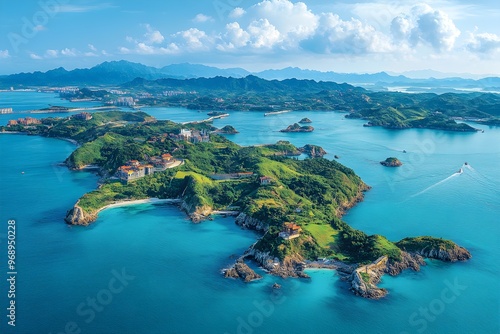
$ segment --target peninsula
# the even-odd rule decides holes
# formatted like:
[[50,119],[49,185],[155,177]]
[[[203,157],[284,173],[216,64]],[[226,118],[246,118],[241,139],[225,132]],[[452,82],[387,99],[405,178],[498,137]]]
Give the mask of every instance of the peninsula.
[[[380,235],[368,235],[351,227],[341,219],[344,213],[363,199],[364,193],[370,189],[352,170],[337,162],[320,157],[325,153],[321,147],[309,144],[300,149],[285,140],[270,145],[242,147],[215,133],[217,129],[207,122],[183,124],[157,120],[143,112],[128,112],[113,111],[92,113],[92,117],[45,118],[32,125],[18,124],[0,127],[0,131],[15,131],[50,137],[62,137],[77,141],[80,145],[65,161],[71,169],[82,169],[89,165],[98,166],[102,179],[99,188],[82,196],[68,212],[65,219],[68,224],[87,225],[95,221],[100,210],[109,205],[150,198],[170,199],[189,215],[193,222],[199,223],[220,211],[236,214],[235,222],[242,227],[259,231],[262,236],[224,272],[227,277],[239,277],[246,281],[260,278],[244,261],[255,260],[271,274],[286,277],[308,277],[304,269],[314,267],[337,269],[345,278],[354,293],[367,298],[381,298],[388,292],[376,286],[382,274],[396,275],[408,267],[418,271],[425,257],[447,261],[468,260],[471,256],[469,252],[451,241],[425,236],[393,242]],[[306,153],[312,158],[300,160],[289,157],[290,153],[296,154]]]

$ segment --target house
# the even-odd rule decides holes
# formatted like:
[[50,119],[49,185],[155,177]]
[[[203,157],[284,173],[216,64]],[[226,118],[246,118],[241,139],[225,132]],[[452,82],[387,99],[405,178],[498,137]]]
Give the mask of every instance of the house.
[[299,237],[302,230],[300,226],[296,224],[288,222],[284,224],[283,229],[279,234],[280,237],[287,240],[293,239]]
[[9,120],[7,125],[8,127],[18,125],[18,121],[16,120]]
[[168,163],[172,161],[173,159],[172,155],[168,153],[164,154],[162,154],[161,158],[163,162]]
[[271,184],[272,180],[273,181],[271,177],[265,176],[259,178],[261,186],[262,185],[267,185]]

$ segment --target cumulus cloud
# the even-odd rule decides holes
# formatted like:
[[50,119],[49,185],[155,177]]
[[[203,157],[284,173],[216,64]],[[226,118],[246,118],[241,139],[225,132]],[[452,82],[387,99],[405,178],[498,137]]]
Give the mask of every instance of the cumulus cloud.
[[144,35],[145,40],[144,42],[148,44],[161,44],[164,40],[164,38],[162,34],[157,30],[155,30],[148,24],[145,26],[147,31]]
[[229,18],[234,19],[236,19],[241,17],[247,12],[244,9],[240,7],[235,7],[229,14]]
[[8,58],[10,57],[9,52],[8,50],[0,50],[0,59],[3,58],[3,59]]
[[475,53],[484,54],[491,54],[500,51],[500,36],[492,33],[480,33],[476,34],[471,34],[468,42],[466,45],[466,49],[471,52]]
[[355,18],[348,21],[342,20],[337,14],[328,13],[321,15],[320,26],[314,37],[302,42],[302,45],[305,49],[319,53],[335,53],[355,55],[368,53],[385,52],[392,50],[391,40],[385,35],[376,31],[374,27],[363,23]]
[[195,18],[191,21],[199,23],[210,22],[214,21],[215,20],[211,17],[201,13],[200,13],[195,16]]
[[447,51],[452,49],[458,36],[462,33],[455,25],[452,19],[445,13],[439,10],[435,10],[426,4],[414,6],[409,14],[402,14],[394,18],[391,23],[391,32],[394,40],[403,43],[408,43],[414,47],[420,44],[428,45],[438,52]]
[[[221,31],[207,32],[196,28],[192,28],[174,33],[165,37],[158,30],[154,30],[151,26],[145,25],[147,32],[139,40],[127,36],[127,41],[133,46],[122,46],[119,52],[126,53],[153,54],[166,54],[188,52],[201,52],[217,50],[221,52],[271,53],[286,52],[309,52],[331,54],[361,55],[371,53],[406,52],[410,49],[426,45],[439,52],[446,51],[453,48],[460,32],[448,15],[427,5],[408,6],[400,7],[404,13],[394,17],[396,13],[387,18],[384,30],[376,28],[365,20],[353,18],[345,19],[334,13],[322,13],[314,12],[303,2],[293,2],[289,0],[263,0],[245,9],[239,7],[233,8],[229,14],[229,20]],[[214,19],[201,13],[192,20],[196,22],[206,22]],[[484,40],[479,36],[476,45]],[[390,33],[384,33],[388,28],[390,28]]]

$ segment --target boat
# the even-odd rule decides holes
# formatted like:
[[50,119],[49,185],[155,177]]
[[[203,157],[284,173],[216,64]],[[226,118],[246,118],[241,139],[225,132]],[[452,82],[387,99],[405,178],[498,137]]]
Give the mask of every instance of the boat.
[[461,168],[456,172],[460,174],[463,173],[463,169]]
[[465,162],[464,165],[468,165],[468,162]]

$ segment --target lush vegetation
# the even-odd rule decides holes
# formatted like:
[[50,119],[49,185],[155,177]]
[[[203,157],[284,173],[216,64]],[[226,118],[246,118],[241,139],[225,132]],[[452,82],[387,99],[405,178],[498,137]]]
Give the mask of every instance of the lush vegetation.
[[[177,159],[182,159],[183,165],[147,176],[125,184],[109,178],[96,190],[86,194],[79,200],[79,206],[86,212],[92,214],[104,206],[117,201],[139,199],[151,197],[183,199],[190,214],[208,210],[234,207],[265,224],[267,231],[254,247],[272,254],[280,259],[315,259],[325,257],[354,262],[372,261],[385,254],[395,260],[400,259],[401,250],[414,251],[427,247],[447,249],[454,244],[449,241],[425,237],[404,239],[396,244],[379,235],[370,236],[351,227],[341,220],[343,213],[362,199],[364,191],[369,188],[352,170],[335,161],[319,158],[300,160],[289,156],[297,155],[301,152],[324,152],[321,147],[309,145],[299,149],[285,140],[269,146],[241,147],[221,136],[211,134],[209,142],[195,144],[172,138],[166,133],[177,133],[181,128],[212,129],[210,125],[204,124],[181,125],[166,121],[156,121],[144,113],[109,112],[105,113],[95,113],[91,120],[83,121],[70,118],[62,119],[44,119],[43,124],[29,129],[35,133],[48,136],[63,136],[80,141],[82,145],[73,152],[67,161],[70,166],[77,168],[90,164],[99,166],[104,175],[112,175],[119,166],[130,160],[145,160],[150,156],[170,152]],[[292,222],[300,226],[302,230],[299,237],[287,241],[278,235],[284,230],[284,222]],[[272,180],[267,184],[261,184],[260,179],[264,175]],[[234,175],[229,178],[218,178],[213,174]]]
[[398,247],[407,251],[410,252],[416,251],[424,249],[434,249],[439,250],[437,249],[446,250],[451,249],[456,245],[452,241],[444,239],[427,236],[420,237],[406,238],[396,243]]

